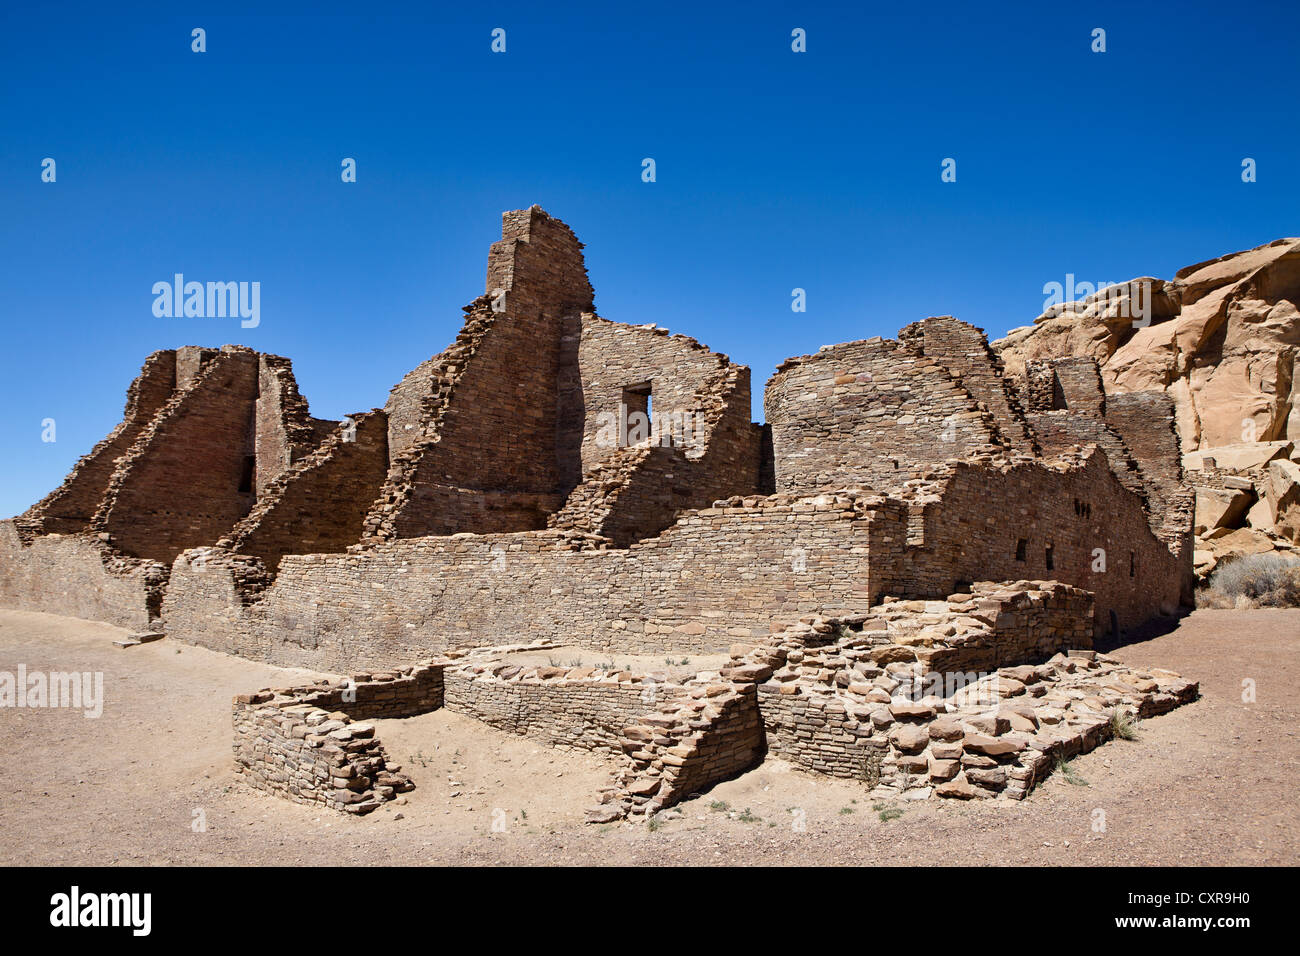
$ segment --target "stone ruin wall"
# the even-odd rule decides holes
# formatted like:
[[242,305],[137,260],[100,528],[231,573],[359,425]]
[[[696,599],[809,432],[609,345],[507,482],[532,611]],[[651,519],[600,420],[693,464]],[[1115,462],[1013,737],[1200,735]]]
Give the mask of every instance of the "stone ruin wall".
[[[1021,387],[1030,422],[1039,436],[1044,453],[1057,453],[1069,446],[1093,442],[1105,449],[1120,482],[1144,498],[1151,530],[1178,556],[1191,552],[1195,497],[1185,479],[1173,397],[1163,392],[1105,392],[1097,362],[1087,357],[1027,361]],[[1180,561],[1177,572],[1184,602],[1191,600],[1195,576]]]
[[1023,410],[1013,384],[1004,374],[1001,359],[993,352],[984,333],[976,327],[950,316],[939,316],[909,325],[899,331],[899,340],[918,355],[938,360],[950,375],[990,412],[1003,441],[1012,452],[1032,455],[1038,453],[1033,434],[1026,426]]
[[[273,663],[335,670],[361,666],[394,666],[452,646],[540,639],[625,652],[710,652],[765,634],[777,622],[828,609],[863,610],[885,594],[943,597],[976,580],[1055,579],[1096,592],[1099,629],[1130,628],[1178,604],[1177,570],[1191,555],[1173,555],[1148,529],[1140,500],[1117,481],[1100,452],[1054,464],[958,465],[909,498],[867,494],[780,495],[729,500],[719,507],[687,512],[665,533],[623,549],[578,548],[559,531],[401,541],[351,554],[288,556],[270,588],[245,595],[218,553],[207,549],[197,571],[183,554],[176,562],[163,610],[169,633],[175,638]],[[1097,547],[1106,551],[1106,571],[1093,571]],[[1086,519],[1075,509],[1080,502],[1093,505]],[[1053,548],[1053,567],[1048,569],[1046,547]],[[1025,561],[1015,559],[1023,538]]]
[[268,494],[270,485],[296,462],[310,454],[338,423],[311,417],[307,401],[300,394],[289,359],[262,353],[259,357],[258,389],[255,410],[255,493],[259,501]]
[[287,556],[269,588],[246,597],[219,551],[204,548],[198,567],[185,555],[177,560],[163,611],[170,637],[251,658],[328,670],[396,666],[452,646],[543,639],[629,653],[666,651],[697,652],[725,649],[731,640],[767,634],[773,617],[789,619],[827,605],[866,606],[873,591],[867,559],[874,515],[843,500],[801,501],[781,497],[692,512],[660,536],[624,549],[571,549],[563,532],[538,532],[403,540],[349,554]]
[[[966,660],[991,668],[976,667],[936,686],[930,665],[919,663],[923,635],[891,635],[869,614],[841,619],[807,618],[753,649],[737,648],[725,673],[745,669],[756,682],[768,753],[788,760],[803,770],[862,781],[874,798],[938,796],[959,799],[1022,799],[1053,770],[1053,763],[1092,750],[1113,736],[1115,713],[1145,719],[1197,699],[1198,685],[1169,671],[1134,669],[1087,649],[1071,649],[1044,659],[1035,654],[1014,665],[991,666],[994,659],[1013,659],[1013,653],[978,653]],[[944,607],[927,607],[921,617],[936,634],[971,625],[984,631],[986,649],[998,649],[1001,636],[1044,633],[1061,646],[1085,637],[1078,629],[1086,593],[1050,582],[1020,582],[971,601],[955,595]]]
[[[547,526],[601,536],[621,547],[655,535],[671,525],[680,511],[706,507],[719,498],[760,493],[761,429],[750,421],[749,370],[700,345],[696,340],[658,328],[627,326],[584,314],[580,356],[584,418],[582,450],[582,482],[571,492],[562,509],[551,515]],[[629,388],[649,388],[651,434],[643,439],[624,396]]]
[[[918,536],[899,582],[881,581],[888,594],[939,598],[953,592],[957,583],[975,580],[1058,580],[1095,593],[1099,632],[1134,629],[1156,613],[1176,614],[1182,594],[1182,569],[1190,563],[1190,551],[1175,553],[1149,530],[1142,500],[1120,483],[1099,449],[1072,464],[1067,457],[1049,468],[1027,462],[988,468],[958,462],[937,490],[942,500],[924,504]],[[923,501],[935,493],[920,489],[916,500]]]
[[303,686],[235,696],[232,709],[235,767],[249,785],[291,800],[364,815],[417,784],[390,762],[370,720],[414,716],[442,708],[472,717],[505,732],[526,736],[550,746],[587,750],[611,759],[611,780],[590,819],[616,820],[633,812],[653,813],[752,766],[763,754],[762,730],[753,684],[738,673],[736,680],[703,673],[681,685],[604,667],[561,667],[512,664],[502,658],[507,652],[551,647],[540,641],[533,645],[457,650],[444,657],[380,674],[365,673]]
[[28,545],[22,542],[13,521],[0,523],[0,597],[1,607],[43,612],[105,622],[136,631],[148,630],[159,614],[169,569],[163,563],[121,555],[93,534],[62,535],[55,533],[35,537]]
[[217,543],[240,553],[258,556],[268,571],[274,572],[285,554],[342,552],[360,540],[368,505],[378,493],[387,473],[387,418],[381,410],[352,415],[313,451],[276,477],[263,490],[254,509]]
[[141,435],[129,453],[120,460],[91,527],[111,535],[116,546],[128,553],[169,563],[181,550],[214,541],[247,513],[256,498],[252,486],[241,492],[246,459],[252,454],[252,423],[258,376],[258,356],[250,350],[234,347],[214,355],[185,389],[178,391]]
[[147,358],[139,376],[129,386],[122,422],[102,441],[78,461],[71,473],[58,488],[13,521],[28,539],[38,534],[71,534],[85,531],[97,511],[114,473],[118,458],[129,451],[151,420],[171,397],[175,388],[177,359],[174,351],[158,351]]
[[578,454],[573,426],[561,421],[564,371],[577,362],[575,337],[580,315],[595,307],[579,242],[567,226],[535,207],[503,215],[503,238],[489,249],[487,293],[468,307],[466,325],[451,348],[404,378],[394,390],[387,406],[394,468],[367,521],[368,534],[376,540],[463,532],[480,533],[541,528],[571,488],[574,468],[563,463]]
[[477,668],[463,668],[446,672],[444,702],[448,710],[470,716],[508,734],[526,736],[548,746],[591,751],[612,756],[621,755],[622,730],[651,708],[657,697],[681,694],[681,686],[654,683],[627,672],[604,673],[592,667],[572,668],[551,667],[537,668],[535,677],[522,676],[529,668],[519,665],[499,664]]
[[1007,451],[992,415],[978,404],[935,359],[921,356],[898,342],[878,338],[826,347],[814,354],[786,360],[768,383],[764,406],[772,429],[776,491],[856,487],[892,488],[915,476],[927,466],[950,459]]
[[[268,495],[285,462],[300,458],[319,434],[334,423],[312,418],[298,392],[287,360],[232,345],[218,350],[190,346],[153,353],[129,388],[123,421],[77,465],[59,488],[21,516],[2,523],[0,597],[5,606],[68,613],[144,631],[157,622],[172,558],[177,551],[216,540],[209,537],[218,527],[225,532],[249,510],[260,486]],[[243,480],[251,480],[248,492],[239,491]]]
[[236,696],[233,703],[234,753],[236,770],[250,785],[300,803],[320,803],[334,810],[364,814],[400,793],[413,789],[413,783],[389,760],[368,719],[416,716],[442,706],[442,665],[410,666],[394,674],[360,675],[346,682],[327,683]]
[[1146,718],[1195,699],[1198,685],[1166,671],[1136,671],[1086,649],[1090,642],[1091,594],[1056,582],[1019,581],[1013,584],[981,583],[944,601],[888,601],[869,611],[840,618],[808,616],[769,637],[732,645],[730,659],[721,669],[676,682],[607,665],[562,667],[511,662],[510,652],[556,649],[550,642],[453,650],[444,657],[397,669],[234,698],[235,766],[251,785],[296,801],[362,814],[418,785],[387,759],[374,725],[356,721],[423,714],[443,707],[550,746],[585,750],[611,758],[611,780],[586,818],[593,823],[650,815],[748,769],[769,754],[791,761],[797,769],[862,781],[873,797],[1022,798],[1051,771],[1052,762],[1093,748],[1112,736],[1115,711]]

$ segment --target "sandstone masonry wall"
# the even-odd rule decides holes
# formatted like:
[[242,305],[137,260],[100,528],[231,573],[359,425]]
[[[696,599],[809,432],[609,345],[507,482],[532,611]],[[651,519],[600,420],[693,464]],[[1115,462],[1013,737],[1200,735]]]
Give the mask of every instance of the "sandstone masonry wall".
[[899,340],[917,354],[938,360],[944,367],[971,395],[992,413],[1001,436],[1012,451],[1028,454],[1036,453],[1032,434],[1026,426],[1023,410],[1011,382],[1005,378],[1001,360],[992,350],[984,333],[976,327],[950,316],[929,318],[905,327],[899,331]]
[[290,466],[264,488],[254,509],[217,545],[260,557],[268,569],[274,570],[285,553],[339,552],[360,540],[367,508],[383,483],[387,470],[387,420],[382,410],[353,415],[311,454]]
[[575,468],[562,462],[577,453],[575,428],[560,420],[561,409],[573,415],[573,401],[559,387],[576,360],[577,340],[572,334],[581,313],[593,309],[593,297],[578,241],[568,227],[534,207],[503,216],[503,237],[489,252],[487,294],[468,306],[465,327],[451,347],[404,378],[389,400],[391,465],[388,479],[366,520],[368,539],[379,540],[426,535],[542,528],[570,488]]
[[827,347],[815,354],[786,360],[768,383],[764,405],[772,429],[776,488],[781,491],[852,487],[894,488],[929,465],[950,459],[1005,450],[995,420],[935,359],[923,356],[896,342],[879,338]]
[[183,549],[214,541],[245,515],[254,502],[254,490],[240,491],[246,463],[252,453],[252,423],[257,387],[258,364],[256,352],[231,346],[212,358],[188,387],[176,394],[141,434],[129,452],[118,460],[114,476],[92,523],[92,530],[111,533],[115,546],[128,553],[169,563]]
[[767,634],[773,618],[789,620],[822,607],[867,607],[877,590],[866,558],[872,543],[890,528],[893,540],[879,542],[882,554],[891,544],[901,551],[897,520],[875,522],[870,503],[832,496],[808,498],[734,499],[727,506],[690,512],[664,534],[623,549],[587,549],[561,531],[403,540],[343,555],[287,555],[273,584],[246,601],[236,581],[243,568],[227,568],[233,557],[208,548],[198,569],[183,554],[174,565],[164,610],[169,636],[251,658],[337,670],[363,666],[395,666],[458,645],[500,644],[543,638],[620,651],[717,651],[736,638]]
[[140,374],[129,386],[123,420],[109,435],[78,461],[69,475],[60,486],[14,521],[28,539],[37,534],[55,533],[70,534],[86,530],[106,492],[116,467],[116,459],[128,452],[144,429],[173,394],[176,375],[176,352],[160,351],[151,354],[145,362]]
[[[235,770],[252,786],[300,803],[322,803],[329,808],[363,815],[415,785],[388,758],[371,725],[357,722],[358,718],[398,717],[427,712],[441,705],[443,663],[434,662],[427,665],[411,666],[393,674],[361,675],[347,681],[235,696],[233,706]],[[350,713],[328,708],[345,707]]]
[[955,463],[949,476],[930,489],[918,488],[915,496],[925,503],[923,541],[910,555],[901,580],[883,582],[888,592],[912,596],[942,597],[954,591],[958,582],[976,580],[1056,579],[1095,592],[1099,629],[1132,628],[1158,612],[1173,613],[1180,604],[1185,566],[1190,566],[1191,551],[1174,552],[1150,531],[1141,499],[1118,481],[1103,452],[1096,448],[1071,465],[1069,457],[1045,466],[1027,462],[995,466],[994,471],[967,463]]
[[338,423],[312,418],[308,404],[299,391],[290,360],[276,355],[263,354],[258,357],[258,384],[254,446],[256,457],[255,491],[259,500],[265,495],[272,482],[297,461],[309,455]]
[[[341,555],[285,556],[274,584],[247,598],[219,552],[208,553],[201,573],[178,559],[163,610],[169,632],[180,639],[274,663],[340,669],[361,666],[395,666],[450,646],[501,643],[540,638],[628,652],[713,652],[738,639],[752,639],[804,614],[866,610],[883,594],[941,598],[978,579],[1052,578],[1097,592],[1098,628],[1130,627],[1178,604],[1177,570],[1191,554],[1175,555],[1149,531],[1140,500],[1118,483],[1101,453],[1046,463],[956,464],[897,499],[871,493],[733,498],[713,508],[687,512],[665,533],[623,549],[608,549],[564,531],[414,539]],[[1106,552],[1106,572],[1094,571],[1097,548]]]
[[445,706],[450,710],[470,716],[507,733],[527,736],[549,746],[596,751],[622,757],[623,729],[652,709],[657,697],[684,693],[678,686],[645,681],[629,673],[609,673],[590,668],[530,668],[498,662],[475,666],[467,665],[445,672]]
[[0,606],[102,621],[133,630],[149,629],[158,614],[168,574],[167,566],[155,561],[132,558],[115,551],[93,534],[59,535],[41,535],[24,545],[12,520],[0,522]]
[[[1112,712],[1146,718],[1196,699],[1198,686],[1168,671],[1137,671],[1087,649],[1055,655],[1044,663],[1001,667],[989,673],[962,675],[970,682],[933,684],[925,669],[905,656],[910,648],[889,643],[876,622],[855,617],[843,619],[808,618],[754,649],[733,651],[734,664],[755,670],[769,754],[779,756],[806,770],[863,781],[874,797],[935,796],[961,799],[1022,798],[1051,771],[1053,761],[1091,750],[1112,736]],[[1021,582],[1027,602],[1012,600],[1027,610],[1043,606],[1042,595],[1032,590],[1033,582]]]

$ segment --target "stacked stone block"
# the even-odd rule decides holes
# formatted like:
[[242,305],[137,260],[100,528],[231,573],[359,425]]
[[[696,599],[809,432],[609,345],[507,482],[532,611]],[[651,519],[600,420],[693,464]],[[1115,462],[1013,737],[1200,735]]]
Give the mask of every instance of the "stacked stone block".
[[[758,647],[739,646],[732,653],[738,665],[762,669],[772,675],[757,688],[769,755],[785,759],[804,770],[862,781],[874,796],[1022,798],[1051,771],[1054,762],[1094,748],[1112,735],[1112,714],[1149,717],[1196,699],[1197,685],[1167,671],[1138,671],[1085,648],[1072,648],[1043,660],[1043,651],[1064,642],[1088,639],[1087,617],[1076,613],[1086,595],[1053,583],[1023,582],[984,590],[967,601],[957,594],[944,606],[896,609],[894,614],[837,619],[807,618]],[[1029,618],[1059,602],[1049,641],[1043,642]]]

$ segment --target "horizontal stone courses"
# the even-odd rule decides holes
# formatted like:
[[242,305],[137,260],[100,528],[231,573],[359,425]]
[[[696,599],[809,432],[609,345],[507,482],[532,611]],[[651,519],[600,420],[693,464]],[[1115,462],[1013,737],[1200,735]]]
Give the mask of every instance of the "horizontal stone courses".
[[[274,663],[356,674],[350,684],[301,687],[236,703],[241,768],[257,784],[295,798],[365,813],[406,786],[375,740],[350,724],[445,706],[550,744],[609,754],[619,765],[592,819],[653,813],[761,760],[765,745],[806,767],[863,780],[884,792],[1023,795],[1043,773],[1033,739],[1064,727],[1061,750],[1092,745],[1106,735],[1093,701],[1143,714],[1184,701],[1192,684],[1067,655],[1185,605],[1191,593],[1194,496],[1185,482],[1169,395],[1109,393],[1092,360],[1026,361],[1013,380],[981,331],[950,316],[931,317],[884,337],[834,345],[782,363],[765,388],[766,426],[750,421],[750,370],[685,335],[600,318],[577,235],[534,206],[506,213],[488,255],[485,294],[470,302],[453,343],[403,377],[380,408],[340,423],[313,418],[286,359],[237,346],[188,347],[152,355],[129,392],[123,423],[78,464],[62,487],[15,521],[0,523],[0,603],[163,627],[172,638]],[[610,654],[713,654],[737,645],[727,666],[689,678],[602,666],[526,665],[504,659],[521,636]],[[1004,700],[989,723],[950,693],[929,693],[915,671],[983,674],[972,686]],[[1203,467],[1203,497],[1235,481]]]

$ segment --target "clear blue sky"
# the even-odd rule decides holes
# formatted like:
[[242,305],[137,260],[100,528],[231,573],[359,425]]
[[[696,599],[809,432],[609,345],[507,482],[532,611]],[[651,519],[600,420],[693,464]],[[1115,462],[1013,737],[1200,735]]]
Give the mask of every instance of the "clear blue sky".
[[[998,336],[1040,314],[1044,282],[1169,276],[1181,266],[1300,232],[1300,141],[1295,76],[1300,50],[1300,13],[1295,2],[1142,4],[946,3],[829,6],[817,12],[802,4],[532,4],[301,4],[302,15],[267,15],[275,6],[5,4],[0,25],[0,268],[4,308],[0,514],[18,513],[45,494],[119,420],[126,388],[149,351],[183,345],[237,343],[289,356],[315,415],[333,418],[381,404],[402,374],[452,341],[466,303],[482,291],[487,245],[499,236],[499,212],[538,203],[573,227],[584,242],[600,315],[682,331],[752,367],[758,420],[763,385],[778,361],[825,344],[883,334],[927,315],[952,313]],[[154,318],[151,286],[179,271],[193,279],[261,282],[261,327],[244,330],[235,319]],[[340,182],[340,160],[357,159],[358,183]],[[191,28],[207,29],[207,53],[191,53]],[[792,288],[807,289],[807,313],[790,312]],[[1107,30],[1107,53],[1090,52],[1092,28]],[[940,182],[943,158],[957,159],[957,183]],[[492,28],[506,29],[507,53],[490,52]],[[1242,158],[1257,160],[1258,182],[1241,182]],[[806,29],[808,53],[790,51],[793,28]],[[641,182],[642,158],[657,160],[657,183]],[[57,160],[57,182],[41,183],[43,158]],[[42,419],[56,419],[57,442],[41,442]]]

